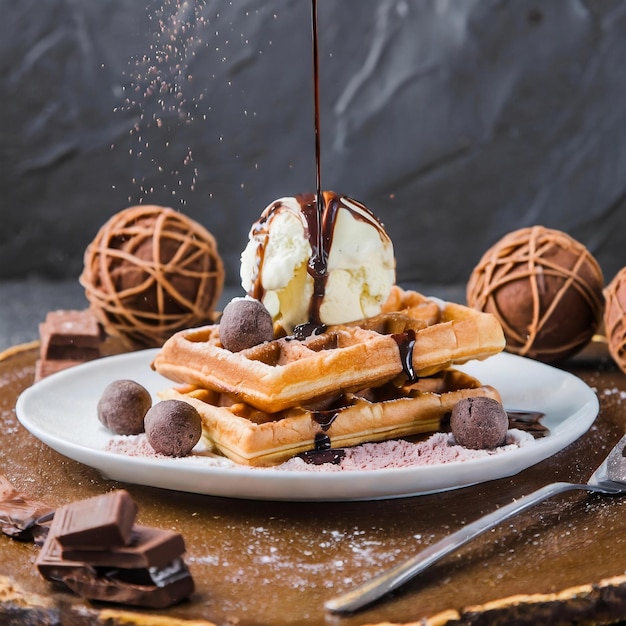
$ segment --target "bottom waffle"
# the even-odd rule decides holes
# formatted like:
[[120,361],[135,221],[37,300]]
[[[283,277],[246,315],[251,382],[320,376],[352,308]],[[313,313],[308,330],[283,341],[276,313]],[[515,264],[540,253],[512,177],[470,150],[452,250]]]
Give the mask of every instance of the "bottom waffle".
[[178,399],[188,402],[198,410],[202,418],[204,439],[218,452],[238,463],[250,466],[268,466],[281,463],[296,455],[320,448],[320,442],[335,449],[365,443],[437,431],[456,403],[466,397],[488,396],[500,400],[498,392],[492,387],[484,386],[475,378],[453,369],[448,369],[434,376],[421,379],[411,386],[397,387],[390,384],[358,394],[344,394],[329,405],[304,408],[293,408],[270,414],[256,409],[232,396],[190,385],[169,388],[159,394],[162,399]]

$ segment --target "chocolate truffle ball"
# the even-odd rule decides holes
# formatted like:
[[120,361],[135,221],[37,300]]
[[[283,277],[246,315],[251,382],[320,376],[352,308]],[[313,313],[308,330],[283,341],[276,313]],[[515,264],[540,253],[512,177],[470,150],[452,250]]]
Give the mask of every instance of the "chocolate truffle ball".
[[97,414],[100,422],[115,433],[121,435],[132,435],[144,432],[144,417],[152,405],[152,400],[149,392],[140,384],[132,380],[117,380],[107,385],[97,405]]
[[467,448],[474,449],[492,449],[505,444],[509,421],[508,416],[502,405],[496,399],[485,397],[477,397],[460,400],[453,408],[450,419],[450,427],[457,443]]
[[602,271],[597,261],[584,246],[565,233],[539,226],[512,231],[487,251],[471,274],[467,287],[467,301],[470,307],[494,314],[501,323],[507,341],[506,350],[545,362],[552,362],[566,359],[584,348],[597,331],[602,319],[604,304]]
[[233,352],[237,352],[264,342],[274,339],[273,323],[270,313],[260,301],[252,298],[235,298],[226,305],[219,323],[220,340],[224,348]]
[[144,420],[147,439],[154,450],[161,454],[174,457],[180,457],[188,455],[200,439],[202,431],[202,422],[198,411],[191,405],[183,401],[173,399],[160,401],[152,407],[147,413]]
[[606,302],[604,316],[604,322],[609,351],[612,357],[621,370],[626,374],[626,267],[623,267],[615,276],[606,288],[604,293]]
[[214,307],[223,289],[224,273],[223,265],[214,237],[199,224],[173,209],[150,205],[139,205],[119,212],[103,225],[85,252],[84,267],[80,280],[93,311],[109,334],[124,339],[128,348],[160,347],[166,339],[179,330],[214,322]]

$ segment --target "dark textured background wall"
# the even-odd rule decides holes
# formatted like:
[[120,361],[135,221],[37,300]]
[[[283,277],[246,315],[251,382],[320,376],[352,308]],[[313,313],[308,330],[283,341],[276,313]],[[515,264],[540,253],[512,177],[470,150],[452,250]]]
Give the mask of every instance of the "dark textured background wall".
[[[626,2],[614,0],[319,0],[323,185],[366,202],[386,224],[396,246],[400,282],[463,283],[484,250],[510,229],[539,223],[566,231],[587,245],[602,264],[607,280],[626,263]],[[77,277],[82,267],[82,252],[103,222],[116,211],[139,202],[170,205],[198,220],[217,236],[231,285],[238,283],[238,261],[251,221],[276,197],[315,189],[309,0],[224,0],[207,2],[112,0],[0,0],[3,18],[0,29],[0,277],[40,274],[55,277]]]

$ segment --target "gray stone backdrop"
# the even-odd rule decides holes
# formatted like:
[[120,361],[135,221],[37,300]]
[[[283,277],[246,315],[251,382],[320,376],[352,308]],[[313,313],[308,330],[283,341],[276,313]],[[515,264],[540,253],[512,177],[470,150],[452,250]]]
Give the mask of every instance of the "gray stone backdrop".
[[[323,186],[364,201],[384,221],[395,243],[400,282],[464,283],[484,250],[510,229],[539,223],[566,231],[587,245],[600,261],[608,281],[626,262],[626,1],[612,0],[319,0]],[[251,221],[276,197],[315,189],[310,0],[247,0],[192,2],[169,0],[0,0],[0,279],[37,275],[54,278],[79,276],[83,251],[102,223],[114,213],[137,202],[171,205],[199,221],[215,234],[227,266],[227,283],[237,285],[239,259]]]

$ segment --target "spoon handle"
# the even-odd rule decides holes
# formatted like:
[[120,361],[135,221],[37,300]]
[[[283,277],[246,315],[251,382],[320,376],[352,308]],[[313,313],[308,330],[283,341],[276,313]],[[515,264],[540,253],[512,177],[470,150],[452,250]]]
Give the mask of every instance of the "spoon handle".
[[556,482],[545,486],[486,515],[452,533],[414,556],[349,591],[326,602],[324,606],[330,612],[338,613],[355,611],[369,604],[402,585],[445,556],[453,552],[473,539],[508,519],[555,495],[573,489],[594,490],[594,486],[562,482]]

